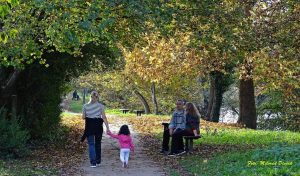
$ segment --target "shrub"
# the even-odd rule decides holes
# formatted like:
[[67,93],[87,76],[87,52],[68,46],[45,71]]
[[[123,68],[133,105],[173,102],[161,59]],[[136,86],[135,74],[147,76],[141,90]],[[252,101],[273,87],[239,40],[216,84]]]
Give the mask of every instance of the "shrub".
[[29,138],[29,132],[21,128],[20,122],[16,118],[8,119],[6,118],[6,114],[7,114],[3,107],[0,110],[0,150],[0,155],[3,157],[20,157],[24,156],[29,153],[28,152],[28,148],[26,147],[26,143]]
[[[263,100],[263,102],[259,104],[257,109],[258,117],[258,128],[260,129],[281,130],[300,131],[299,108],[298,103],[299,105],[299,101],[297,102],[288,99],[284,96],[283,92],[278,91],[274,91],[265,95],[265,100]],[[299,91],[295,91],[295,96],[299,98]]]

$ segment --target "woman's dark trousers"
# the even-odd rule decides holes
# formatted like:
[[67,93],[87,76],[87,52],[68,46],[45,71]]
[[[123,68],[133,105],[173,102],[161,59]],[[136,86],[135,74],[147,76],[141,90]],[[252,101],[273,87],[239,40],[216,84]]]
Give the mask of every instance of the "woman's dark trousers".
[[87,137],[88,141],[89,151],[89,153],[90,163],[93,165],[102,163],[101,162],[101,145],[102,135],[91,135]]

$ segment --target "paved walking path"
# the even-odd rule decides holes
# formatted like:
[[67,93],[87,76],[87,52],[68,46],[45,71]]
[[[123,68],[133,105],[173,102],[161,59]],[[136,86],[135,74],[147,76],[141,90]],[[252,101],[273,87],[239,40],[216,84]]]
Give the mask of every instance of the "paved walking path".
[[[129,168],[122,168],[122,164],[119,158],[119,149],[117,140],[112,138],[105,134],[103,134],[102,145],[102,161],[100,166],[95,168],[90,168],[90,165],[88,157],[88,150],[84,157],[84,161],[81,166],[81,171],[82,171],[81,175],[92,176],[120,176],[124,175],[129,176],[159,176],[166,175],[160,167],[159,164],[151,160],[146,154],[146,150],[141,146],[139,141],[138,134],[134,133],[133,129],[130,125],[131,135],[133,136],[133,140],[135,145],[135,154],[130,157],[129,164]],[[117,133],[121,124],[110,124],[110,128],[113,133]]]

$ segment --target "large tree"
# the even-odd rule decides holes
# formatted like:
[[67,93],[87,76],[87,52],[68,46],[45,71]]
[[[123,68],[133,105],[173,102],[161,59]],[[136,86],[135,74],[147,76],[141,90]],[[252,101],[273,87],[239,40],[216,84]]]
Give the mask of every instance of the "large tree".
[[[296,54],[299,49],[297,40],[299,37],[298,28],[299,24],[296,19],[299,19],[299,1],[266,1],[260,0],[238,1],[225,1],[217,0],[215,1],[206,0],[202,1],[169,1],[165,8],[173,8],[172,22],[164,28],[168,31],[173,31],[171,29],[179,29],[193,34],[196,51],[199,51],[200,69],[204,70],[209,74],[219,71],[225,73],[229,71],[225,69],[229,65],[235,66],[239,76],[240,98],[240,106],[239,121],[249,128],[256,128],[255,86],[254,81],[258,79],[267,81],[270,87],[276,87],[269,84],[280,85],[286,88],[286,92],[294,92],[299,87],[295,80],[295,75],[297,71],[297,58],[300,56]],[[280,72],[283,77],[282,81],[277,80],[267,74],[254,74],[257,70],[261,73],[271,69],[267,65],[278,62],[280,70],[284,70]],[[279,53],[271,56],[267,53]]]
[[[20,111],[33,116],[40,120],[46,116],[59,116],[59,112],[51,115],[51,113],[59,109],[59,98],[63,92],[63,88],[70,78],[79,76],[81,72],[87,71],[94,65],[96,60],[100,61],[105,65],[110,65],[115,60],[111,59],[117,57],[114,53],[118,50],[117,44],[121,44],[124,46],[129,46],[136,42],[142,32],[148,28],[147,21],[151,20],[150,16],[155,16],[154,10],[160,6],[160,1],[155,0],[151,1],[125,1],[115,2],[107,0],[99,1],[86,1],[82,0],[68,1],[40,1],[8,0],[6,1],[1,1],[0,12],[0,78],[1,82],[0,95],[0,106],[4,105],[10,109],[10,96],[15,93],[20,98],[18,102]],[[40,112],[34,110],[36,106],[48,105],[49,109],[45,109]],[[49,96],[46,92],[51,86],[55,95]],[[28,127],[34,126],[38,128],[39,124],[32,121]],[[28,93],[35,89],[35,91],[31,98]],[[46,84],[53,84],[47,87]],[[73,66],[73,70],[69,67]],[[50,105],[53,110],[50,110]]]
[[[155,114],[159,114],[158,103],[156,94],[157,90],[161,90],[164,88],[172,88],[174,94],[185,87],[192,87],[196,81],[195,77],[197,73],[195,68],[197,59],[194,50],[189,47],[190,41],[191,41],[189,35],[181,32],[177,32],[172,36],[167,37],[155,32],[144,35],[144,40],[147,44],[136,45],[132,51],[123,50],[123,54],[126,62],[124,73],[128,75],[138,85],[150,85],[151,89],[151,97],[153,104]],[[183,98],[182,96],[177,98]]]

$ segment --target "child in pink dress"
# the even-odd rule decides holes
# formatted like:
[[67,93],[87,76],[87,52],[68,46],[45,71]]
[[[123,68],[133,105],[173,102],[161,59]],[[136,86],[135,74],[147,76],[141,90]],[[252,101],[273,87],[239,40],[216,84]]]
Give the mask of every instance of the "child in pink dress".
[[130,151],[134,152],[134,147],[128,126],[126,125],[122,125],[118,134],[119,135],[113,134],[109,131],[106,133],[110,136],[119,140],[120,150],[120,160],[122,161],[123,165],[123,167],[127,168],[128,167],[128,163],[130,152]]

